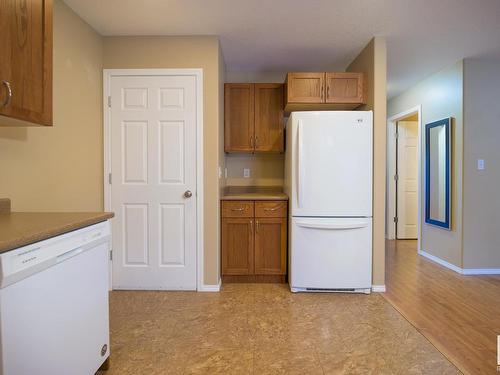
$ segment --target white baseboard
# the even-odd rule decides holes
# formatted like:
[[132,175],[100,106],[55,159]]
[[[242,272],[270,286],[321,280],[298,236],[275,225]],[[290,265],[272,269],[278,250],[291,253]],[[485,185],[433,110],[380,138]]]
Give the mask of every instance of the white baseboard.
[[218,284],[213,284],[215,285],[209,284],[202,284],[200,288],[199,287],[198,292],[219,292],[221,288],[221,280],[220,278]]
[[496,275],[500,274],[500,269],[464,269],[448,262],[440,258],[419,249],[418,254],[434,262],[439,264],[460,274],[465,275]]
[[465,275],[500,275],[500,269],[462,269],[462,273]]
[[372,292],[375,292],[382,293],[386,292],[386,286],[384,285],[372,285]]
[[440,258],[424,251],[419,249],[418,254],[428,259],[432,260],[432,261],[441,265],[458,273],[462,274],[462,269],[459,267]]

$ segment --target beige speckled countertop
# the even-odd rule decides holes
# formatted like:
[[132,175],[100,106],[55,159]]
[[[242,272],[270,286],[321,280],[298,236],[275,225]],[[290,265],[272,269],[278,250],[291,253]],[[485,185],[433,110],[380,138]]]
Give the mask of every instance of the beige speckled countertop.
[[57,213],[31,212],[9,212],[5,210],[0,210],[0,254],[7,251],[36,242],[40,241],[71,231],[104,221],[113,217],[114,213],[100,212]]
[[247,186],[227,186],[224,190],[220,200],[288,200],[288,196],[283,192],[281,187],[269,187]]

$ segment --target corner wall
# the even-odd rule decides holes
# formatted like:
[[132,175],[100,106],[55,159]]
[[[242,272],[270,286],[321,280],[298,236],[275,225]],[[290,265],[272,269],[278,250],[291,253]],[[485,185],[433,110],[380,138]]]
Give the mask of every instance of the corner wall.
[[386,88],[387,60],[386,42],[384,38],[374,37],[346,69],[346,71],[365,73],[366,97],[368,103],[359,110],[373,110],[374,114],[373,149],[373,267],[372,284],[376,286],[385,285],[385,207],[386,173],[386,107],[387,103]]
[[[407,91],[392,99],[388,103],[388,118],[411,108],[421,105],[422,125],[421,154],[422,179],[420,189],[423,193],[425,184],[424,162],[425,149],[424,134],[425,124],[448,117],[453,117],[452,130],[452,199],[451,231],[446,230],[425,223],[425,214],[421,215],[421,250],[437,257],[458,267],[462,267],[462,216],[463,156],[463,65],[461,61],[450,67],[444,69],[425,79]],[[425,213],[425,199],[422,199],[420,210]]]
[[23,127],[2,127],[17,122],[0,116],[0,197],[11,198],[13,211],[101,211],[103,207],[102,69],[102,57],[103,51],[102,38],[87,24],[66,5],[61,1],[55,0],[53,11],[53,115],[54,123],[52,127]]
[[220,220],[219,197],[221,187],[224,183],[219,181],[218,173],[220,155],[221,139],[219,132],[223,114],[219,113],[222,107],[221,80],[220,74],[223,69],[218,38],[214,36],[170,37],[122,37],[104,37],[104,68],[109,69],[171,68],[203,68],[203,87],[204,153],[203,157],[204,165],[204,284],[211,285],[218,285],[220,278],[219,266]]
[[[500,201],[498,194],[500,183],[500,107],[499,103],[500,93],[500,59],[464,59],[464,66],[464,167],[463,237],[463,269],[500,269],[500,253],[498,243],[498,234],[500,226]],[[477,159],[485,159],[485,170],[476,170]]]

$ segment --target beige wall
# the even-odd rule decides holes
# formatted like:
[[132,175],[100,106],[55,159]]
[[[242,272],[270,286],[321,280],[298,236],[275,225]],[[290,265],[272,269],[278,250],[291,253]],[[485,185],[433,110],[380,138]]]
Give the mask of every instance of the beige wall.
[[222,120],[220,110],[222,105],[221,86],[222,79],[220,75],[224,68],[218,38],[214,36],[192,37],[104,37],[104,57],[103,62],[104,68],[202,68],[204,78],[203,82],[204,108],[204,201],[204,283],[212,285],[219,283],[219,245],[220,241],[219,194],[220,188],[223,183],[219,181],[218,175],[219,161],[221,156],[220,145],[221,138],[219,132]]
[[232,83],[246,83],[244,82],[253,83],[284,83],[286,76],[286,72],[280,72],[250,71],[228,71],[226,73],[225,82]]
[[374,138],[373,161],[374,165],[373,186],[373,285],[385,285],[385,196],[386,174],[386,87],[387,61],[386,43],[385,39],[380,37],[374,37],[348,67],[345,71],[363,72],[365,76],[367,104],[361,109],[374,111]]
[[[499,122],[500,114],[500,60],[486,59],[464,59],[464,186],[463,225],[463,268],[500,268],[500,253],[498,243],[498,234],[500,227],[500,201],[499,197],[500,177],[500,126]],[[478,171],[476,165],[478,159],[485,159],[485,170]]]
[[[463,73],[462,62],[458,62],[452,66],[432,75],[404,93],[388,101],[388,118],[418,105],[422,105],[422,125],[447,117],[453,117],[452,132],[452,230],[448,231],[425,223],[425,198],[421,201],[422,223],[421,250],[429,253],[462,268],[462,197],[463,123],[462,119],[463,103]],[[422,139],[422,155],[425,155],[425,145]],[[422,192],[425,185],[423,177],[420,188]],[[423,167],[424,163],[422,161],[422,176],[425,176]]]
[[[230,186],[283,186],[284,172],[284,154],[225,154],[225,163],[227,170],[227,177],[226,184]],[[229,83],[249,83],[270,82],[283,83],[287,72],[226,72],[226,76],[225,81]],[[249,168],[251,171],[251,178],[243,178],[243,168]]]
[[[12,209],[18,211],[97,211],[103,209],[103,199],[102,176],[103,172],[102,121],[102,38],[61,1],[56,0],[54,4],[54,17],[53,102],[54,127],[36,127],[0,128],[0,197],[8,197],[12,199]],[[9,119],[0,118],[0,125],[8,125],[12,123]]]
[[[284,178],[284,154],[226,154],[226,165],[228,178],[225,183],[230,186],[283,186]],[[243,168],[248,168],[252,171],[250,178],[243,178]]]

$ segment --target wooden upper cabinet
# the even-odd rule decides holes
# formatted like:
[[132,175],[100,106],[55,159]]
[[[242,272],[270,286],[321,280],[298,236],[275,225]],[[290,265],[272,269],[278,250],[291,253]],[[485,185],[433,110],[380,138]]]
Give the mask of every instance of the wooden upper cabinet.
[[254,144],[256,152],[284,152],[284,139],[283,132],[284,128],[283,117],[283,84],[263,83],[261,84],[255,84],[255,107],[255,140]]
[[342,73],[326,73],[326,85],[327,89],[326,94],[326,103],[364,103],[364,90],[363,73]]
[[26,1],[7,1],[0,1],[0,42],[1,47],[0,70],[0,115],[6,116],[42,125],[52,125],[52,0]]
[[287,103],[320,103],[324,102],[325,73],[321,72],[295,72],[287,74],[286,85]]
[[253,152],[254,148],[254,88],[253,84],[241,83],[243,84],[225,84],[225,116],[224,118],[225,126],[224,130],[225,136],[224,148],[226,152]]
[[287,74],[286,84],[285,112],[289,113],[293,111],[339,110],[352,110],[365,103],[364,92],[364,82],[362,73],[354,73],[340,72],[342,73],[329,72],[299,73],[293,72]]
[[254,271],[254,237],[253,218],[228,218],[226,217],[222,219],[222,274],[227,275],[251,275]]
[[284,152],[283,115],[283,85],[274,83],[262,83],[258,84],[248,83],[225,83],[225,137],[224,148],[225,152]]

